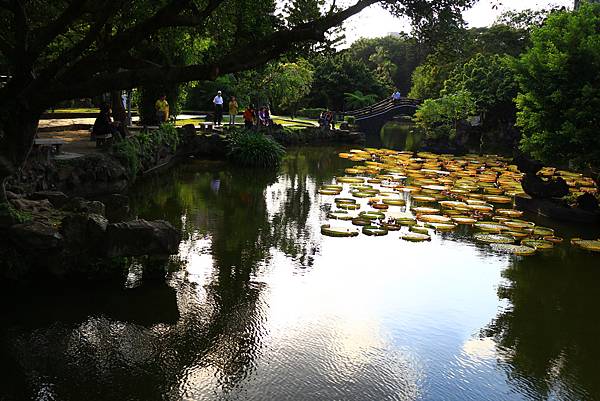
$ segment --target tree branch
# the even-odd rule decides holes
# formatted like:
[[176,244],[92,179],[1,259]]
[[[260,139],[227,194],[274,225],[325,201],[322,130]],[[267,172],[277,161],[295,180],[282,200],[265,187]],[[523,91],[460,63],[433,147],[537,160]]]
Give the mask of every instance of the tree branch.
[[80,16],[82,11],[89,1],[86,0],[81,0],[77,1],[72,1],[59,17],[53,22],[37,30],[32,32],[32,36],[36,41],[32,44],[27,52],[26,56],[30,62],[35,61],[40,54],[56,37],[65,32],[74,21]]
[[104,73],[94,76],[90,79],[75,82],[71,79],[66,82],[55,81],[47,86],[46,93],[40,94],[39,98],[49,99],[53,102],[71,98],[92,96],[107,91],[133,88],[156,82],[167,83],[176,83],[204,79],[216,79],[217,75],[237,72],[254,68],[281,55],[294,43],[310,40],[320,40],[329,28],[338,25],[346,19],[380,0],[360,0],[354,5],[334,14],[328,15],[314,21],[300,25],[292,29],[275,32],[262,41],[260,50],[244,46],[230,53],[214,63],[199,64],[187,66],[152,68],[124,71],[116,73]]

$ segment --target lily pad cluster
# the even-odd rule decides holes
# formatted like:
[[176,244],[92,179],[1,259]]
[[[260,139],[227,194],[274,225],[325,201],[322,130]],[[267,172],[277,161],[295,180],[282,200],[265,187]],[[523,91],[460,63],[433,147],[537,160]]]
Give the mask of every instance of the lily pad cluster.
[[[330,221],[322,226],[322,233],[329,236],[344,237],[357,236],[362,233],[369,236],[384,236],[397,230],[401,240],[414,242],[427,241],[437,232],[449,232],[461,227],[469,227],[462,230],[471,233],[474,241],[488,245],[496,251],[520,255],[529,255],[550,249],[564,241],[550,228],[538,226],[533,222],[521,219],[524,213],[514,207],[514,196],[523,192],[521,185],[522,173],[506,158],[494,155],[468,155],[457,157],[453,155],[424,152],[397,151],[385,149],[365,148],[339,154],[339,157],[358,163],[344,170],[344,174],[335,178],[335,183],[324,185],[318,190],[320,194],[332,200],[330,211],[327,215]],[[597,188],[595,181],[577,174],[545,168],[540,173],[549,180],[554,176],[569,177],[569,184],[574,191],[594,192]],[[572,244],[586,250],[600,251],[600,241],[573,239]]]

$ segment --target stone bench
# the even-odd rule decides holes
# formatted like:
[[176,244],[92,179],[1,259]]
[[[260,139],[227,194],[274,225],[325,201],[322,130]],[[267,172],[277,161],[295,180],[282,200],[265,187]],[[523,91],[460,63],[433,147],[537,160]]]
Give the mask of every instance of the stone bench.
[[103,135],[95,135],[96,147],[103,147],[110,144],[112,141],[113,135],[111,134],[107,134]]
[[42,149],[47,148],[52,152],[59,154],[61,153],[61,148],[65,141],[61,139],[44,138],[44,139],[40,138],[36,138],[33,143],[34,147]]

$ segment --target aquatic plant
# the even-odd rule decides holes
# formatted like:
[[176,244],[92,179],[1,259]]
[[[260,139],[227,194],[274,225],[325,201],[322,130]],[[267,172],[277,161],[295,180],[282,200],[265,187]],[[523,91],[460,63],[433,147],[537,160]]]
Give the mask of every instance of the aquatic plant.
[[241,130],[239,131],[233,131],[229,139],[229,145],[228,158],[234,163],[243,166],[271,168],[278,167],[285,153],[285,149],[277,142],[260,131],[248,130]]

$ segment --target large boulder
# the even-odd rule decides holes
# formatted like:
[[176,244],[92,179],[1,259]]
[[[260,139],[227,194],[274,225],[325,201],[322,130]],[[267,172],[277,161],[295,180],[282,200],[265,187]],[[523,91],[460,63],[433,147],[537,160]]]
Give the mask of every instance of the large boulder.
[[55,227],[35,221],[15,225],[11,227],[11,238],[17,246],[28,252],[34,252],[40,250],[50,250],[58,248],[62,246],[64,238]]
[[60,232],[65,238],[72,250],[78,249],[83,252],[87,252],[92,254],[96,253],[100,253],[104,245],[105,239],[105,234],[108,224],[108,220],[100,214],[69,214],[61,222]]
[[63,207],[62,210],[77,213],[87,213],[94,214],[105,215],[105,206],[102,202],[96,201],[89,201],[83,198],[79,197],[75,197],[70,199]]
[[60,208],[68,202],[68,198],[63,192],[57,191],[39,191],[35,192],[27,197],[31,200],[47,200],[56,208]]
[[109,224],[106,233],[106,255],[110,257],[119,256],[165,255],[176,254],[181,238],[179,231],[174,228],[170,223],[161,220],[155,221],[135,220],[128,222]]

